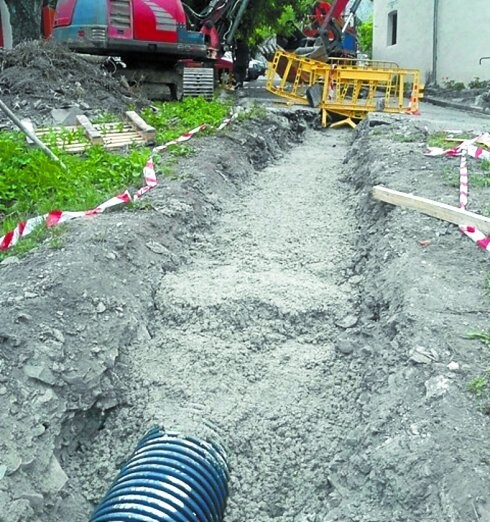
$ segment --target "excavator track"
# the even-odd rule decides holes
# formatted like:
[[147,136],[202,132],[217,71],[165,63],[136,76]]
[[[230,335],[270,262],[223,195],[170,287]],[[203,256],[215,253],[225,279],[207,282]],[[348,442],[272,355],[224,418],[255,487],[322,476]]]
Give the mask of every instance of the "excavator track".
[[192,97],[201,96],[207,99],[212,99],[214,95],[214,88],[215,82],[214,73],[214,69],[210,67],[184,67],[183,72],[183,93],[184,97]]

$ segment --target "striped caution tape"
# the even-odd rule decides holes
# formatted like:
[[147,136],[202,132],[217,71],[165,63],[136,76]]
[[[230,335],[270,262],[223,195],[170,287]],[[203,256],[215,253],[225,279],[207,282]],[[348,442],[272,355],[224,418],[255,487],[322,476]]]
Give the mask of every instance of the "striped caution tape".
[[[208,127],[203,124],[183,134],[179,137],[162,145],[153,148],[150,156],[143,170],[144,185],[132,197],[128,190],[121,194],[109,199],[93,209],[85,211],[68,211],[54,210],[44,215],[31,218],[20,223],[13,229],[0,238],[0,250],[6,250],[14,246],[23,238],[29,235],[37,227],[45,223],[47,227],[52,227],[76,219],[94,217],[103,213],[108,209],[127,204],[134,200],[139,199],[158,184],[153,158],[154,154],[160,153],[172,146],[189,140],[196,134]],[[218,126],[217,130],[222,130],[236,118],[238,115],[235,111],[232,115],[224,119],[222,123]]]
[[[490,159],[490,152],[476,145],[478,142],[490,146],[490,134],[486,133],[473,139],[464,141],[456,147],[444,150],[445,149],[434,147],[430,147],[424,155],[431,156],[460,156],[460,190],[459,207],[465,211],[469,200],[469,181],[467,161],[468,156],[478,159]],[[488,237],[482,232],[473,226],[461,225],[459,227],[460,231],[475,242],[482,249],[490,252],[490,237]]]

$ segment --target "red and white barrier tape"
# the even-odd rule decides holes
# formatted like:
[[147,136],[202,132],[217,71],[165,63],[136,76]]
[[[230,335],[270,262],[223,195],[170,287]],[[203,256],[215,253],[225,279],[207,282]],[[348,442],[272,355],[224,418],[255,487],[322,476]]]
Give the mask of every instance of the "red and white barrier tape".
[[[169,146],[178,144],[190,140],[193,136],[207,127],[207,125],[203,124],[173,140],[157,147],[153,148],[150,156],[143,170],[143,176],[145,184],[132,197],[128,190],[121,194],[109,199],[97,207],[91,210],[74,212],[57,210],[52,211],[47,214],[29,219],[20,223],[13,229],[0,238],[0,250],[6,250],[14,246],[24,237],[30,234],[35,228],[44,223],[48,227],[52,227],[65,222],[75,219],[93,217],[103,213],[107,209],[126,204],[139,199],[158,184],[153,159],[153,154],[160,153],[167,149]],[[235,113],[228,117],[218,126],[217,130],[222,130],[234,120],[239,114]]]
[[[487,151],[475,145],[475,143],[481,143],[486,145],[490,145],[490,134],[486,133],[471,140],[467,140],[456,147],[445,150],[441,148],[433,147],[429,148],[425,154],[428,156],[439,156],[443,155],[450,156],[461,156],[460,165],[460,208],[465,211],[469,198],[469,182],[467,162],[467,157],[470,156],[476,159],[490,159],[490,152]],[[482,249],[490,252],[490,237],[488,237],[474,226],[460,225],[459,230],[471,239]]]

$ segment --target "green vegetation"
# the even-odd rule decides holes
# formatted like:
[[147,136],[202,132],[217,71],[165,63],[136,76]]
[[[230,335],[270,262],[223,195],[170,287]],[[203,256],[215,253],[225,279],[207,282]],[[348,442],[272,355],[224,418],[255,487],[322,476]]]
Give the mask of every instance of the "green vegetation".
[[[483,413],[490,414],[490,368],[487,368],[483,374],[476,376],[468,382],[467,386],[469,391],[475,395],[479,402],[479,405]],[[470,333],[467,338],[482,342],[487,348],[490,348],[490,331],[486,332],[482,332]],[[490,276],[489,275],[486,282],[490,282]]]
[[[467,385],[469,391],[473,393],[478,400],[480,408],[485,414],[490,414],[490,370],[486,370],[483,374],[475,376]],[[472,161],[470,176],[470,185],[473,187],[490,187],[490,161]],[[458,169],[456,164],[446,165],[441,168],[441,175],[444,180],[452,186],[459,188],[460,180]],[[428,145],[434,147],[439,147],[444,149],[453,148],[456,142],[448,141],[448,135],[444,132],[436,132],[429,135],[428,140]],[[467,335],[465,338],[479,341],[488,348],[490,348],[490,331],[485,331],[481,332],[474,332]],[[490,297],[490,274],[487,274],[484,285],[486,294]],[[468,139],[473,136],[461,135],[460,139]]]
[[44,155],[40,150],[31,148],[26,145],[24,136],[20,133],[9,132],[0,134],[0,214],[3,233],[12,228],[17,222],[31,216],[45,213],[55,209],[79,210],[93,208],[102,201],[137,181],[148,156],[148,150],[133,148],[126,156],[107,152],[100,146],[89,147],[83,156],[69,154],[59,150],[55,150],[67,167],[67,171]]
[[489,347],[490,347],[490,332],[474,332],[467,335],[467,339],[477,340],[481,341],[483,343]]
[[446,89],[450,90],[461,91],[465,88],[465,84],[462,82],[457,82],[453,80],[446,79],[443,83],[443,87]]
[[468,83],[468,87],[472,89],[479,89],[488,88],[490,82],[488,81],[482,80],[481,81],[479,77],[475,77],[473,80]]
[[198,98],[187,98],[180,102],[173,102],[167,103],[157,102],[152,106],[156,109],[150,108],[143,109],[142,116],[145,121],[157,129],[157,143],[164,143],[176,138],[185,132],[197,127],[202,124],[206,124],[212,127],[218,126],[230,112],[232,106],[216,100],[208,101]]
[[[468,384],[468,388],[476,397],[481,398],[488,393],[489,389],[488,387],[489,383],[487,377],[488,376],[481,375],[471,380]],[[490,373],[487,369],[487,374]]]
[[[447,133],[442,131],[438,131],[432,133],[428,135],[427,142],[428,146],[433,147],[440,147],[446,149],[454,147],[458,144],[458,142],[450,141]],[[463,135],[458,135],[458,139],[465,140],[470,139],[474,137],[467,134],[461,134]]]
[[449,148],[454,145],[448,141],[448,137],[446,133],[438,131],[433,133],[429,134],[427,141],[428,146],[433,147]]
[[479,161],[480,170],[474,173],[471,177],[471,184],[475,186],[486,187],[490,187],[490,161],[486,160]]
[[373,34],[373,21],[372,16],[365,21],[359,24],[357,31],[359,43],[360,50],[365,53],[370,57],[372,56]]
[[238,121],[242,122],[251,119],[255,118],[257,119],[261,119],[265,118],[266,114],[266,110],[264,106],[256,101],[254,101],[252,105],[249,109],[245,111],[241,111],[238,115]]
[[[149,149],[145,147],[132,147],[126,152],[108,152],[101,146],[88,146],[84,153],[79,155],[69,154],[57,145],[59,138],[65,144],[84,139],[83,131],[67,131],[60,134],[48,133],[43,139],[68,167],[66,171],[37,149],[27,145],[24,134],[17,132],[0,132],[0,236],[12,229],[22,220],[57,209],[70,210],[83,210],[93,208],[105,200],[132,186],[140,186],[142,170],[149,156]],[[197,98],[191,98],[179,103],[162,103],[143,111],[143,118],[157,129],[157,144],[164,143],[201,124],[212,126],[217,126],[230,111],[230,106],[216,101],[208,101]],[[42,227],[9,252],[19,255],[30,249],[36,243],[49,237],[51,232]],[[180,144],[169,152],[175,156],[185,156],[191,154],[193,150],[189,144]],[[110,115],[104,115],[101,121],[110,123],[114,118]],[[163,170],[164,174],[168,174],[168,160]],[[58,237],[51,245],[61,244]]]

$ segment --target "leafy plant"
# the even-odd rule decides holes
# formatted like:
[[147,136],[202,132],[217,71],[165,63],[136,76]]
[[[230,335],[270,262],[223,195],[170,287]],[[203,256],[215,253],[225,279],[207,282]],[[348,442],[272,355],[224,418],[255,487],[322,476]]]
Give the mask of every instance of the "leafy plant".
[[357,29],[357,33],[358,37],[360,50],[372,57],[373,35],[373,18],[369,17],[366,21],[360,23]]
[[477,397],[482,398],[486,391],[487,391],[488,383],[487,377],[482,375],[474,378],[469,382],[467,386],[470,391]]
[[[196,98],[186,98],[181,102],[169,102],[171,103],[156,102],[152,108],[148,108],[143,111],[143,117],[147,123],[151,125],[157,129],[157,143],[163,143],[172,140],[179,136],[183,133],[204,124],[213,127],[217,126],[229,113],[231,109],[231,105],[216,100],[208,101],[202,98],[198,97]],[[208,126],[207,132],[213,131]]]
[[465,84],[462,82],[457,82],[453,80],[447,79],[443,80],[443,85],[445,89],[459,91],[463,90],[465,88]]
[[473,80],[468,83],[468,87],[472,89],[476,89],[487,88],[489,84],[489,82],[488,81],[480,80],[480,78],[476,76]]

